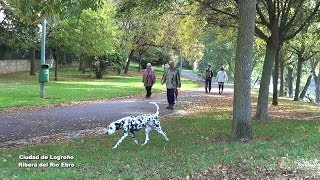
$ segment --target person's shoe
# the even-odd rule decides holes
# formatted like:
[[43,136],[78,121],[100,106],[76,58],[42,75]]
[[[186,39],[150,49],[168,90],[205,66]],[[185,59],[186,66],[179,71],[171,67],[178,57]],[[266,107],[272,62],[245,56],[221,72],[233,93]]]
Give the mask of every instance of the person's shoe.
[[171,109],[172,110],[173,109],[173,105],[170,105],[165,108],[167,109]]

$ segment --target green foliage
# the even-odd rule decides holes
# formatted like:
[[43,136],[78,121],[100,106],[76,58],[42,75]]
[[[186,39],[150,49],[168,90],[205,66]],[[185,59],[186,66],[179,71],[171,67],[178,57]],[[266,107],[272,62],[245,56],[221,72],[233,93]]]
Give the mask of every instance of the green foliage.
[[197,13],[199,6],[195,4],[188,6],[181,6],[177,3],[178,4],[173,4],[172,10],[164,14],[161,17],[160,23],[161,28],[158,29],[156,41],[160,44],[162,44],[167,47],[174,49],[177,54],[179,54],[181,50],[186,60],[197,60],[201,58],[203,54],[202,53],[204,46],[199,40],[203,33],[203,29],[206,24],[205,19],[201,16],[197,15]]
[[206,32],[207,33],[205,37],[203,39],[203,43],[205,44],[205,48],[204,55],[198,64],[198,68],[197,69],[201,72],[205,72],[203,71],[207,68],[208,64],[211,64],[213,71],[218,72],[221,66],[225,68],[229,75],[229,79],[232,79],[234,70],[234,64],[236,48],[236,41],[235,32],[231,29],[208,28]]
[[95,56],[100,56],[111,53],[115,52],[115,49],[119,47],[119,36],[121,32],[118,29],[116,22],[114,18],[115,10],[114,6],[110,3],[111,4],[105,4],[102,8],[95,11],[91,9],[83,10],[79,17],[80,18],[71,18],[63,20],[59,26],[55,28],[52,37],[54,41],[58,47],[65,47],[74,53],[78,55]]
[[67,17],[73,17],[80,14],[84,8],[85,9],[89,8],[96,9],[104,4],[104,0],[81,0],[77,1],[61,0],[53,1],[31,0],[24,1],[16,0],[8,0],[4,3],[6,8],[5,15],[6,13],[6,18],[10,19],[10,26],[13,30],[8,32],[12,34],[12,36],[6,39],[12,41],[13,46],[21,48],[32,48],[39,47],[40,37],[40,33],[38,25],[42,23],[41,22],[45,17],[49,23],[48,32],[51,31],[50,28],[58,24],[60,19],[63,19]]
[[[143,1],[129,1],[123,0],[119,5],[118,16],[122,23],[125,33],[122,39],[122,46],[129,52],[135,51],[136,60],[143,59],[142,54],[155,52],[154,56],[158,55],[155,50],[149,51],[149,47],[162,48],[165,53],[170,54],[172,60],[181,50],[186,60],[193,61],[199,59],[202,55],[203,46],[198,40],[202,34],[202,30],[205,24],[204,19],[196,15],[198,5],[185,6],[181,3],[177,2],[161,1],[154,2],[142,0]],[[163,7],[168,7],[169,3],[171,7],[167,9]]]
[[295,52],[297,53],[300,51],[304,53],[303,55],[306,56],[312,56],[318,53],[319,53],[320,39],[318,26],[320,26],[320,23],[314,23],[312,24],[304,30],[298,34],[293,39],[288,42],[288,46]]
[[104,61],[106,67],[117,71],[120,76],[121,71],[123,68],[125,64],[126,60],[126,54],[122,51],[119,50],[112,54],[105,55],[99,58],[99,59]]
[[[171,57],[169,53],[165,50],[161,48],[157,48],[151,47],[149,48],[148,48],[146,52],[142,55],[141,60],[142,60],[141,63],[142,68],[145,69],[147,63],[152,63],[150,64],[160,66],[170,61],[171,59]],[[136,61],[139,61],[138,56]]]

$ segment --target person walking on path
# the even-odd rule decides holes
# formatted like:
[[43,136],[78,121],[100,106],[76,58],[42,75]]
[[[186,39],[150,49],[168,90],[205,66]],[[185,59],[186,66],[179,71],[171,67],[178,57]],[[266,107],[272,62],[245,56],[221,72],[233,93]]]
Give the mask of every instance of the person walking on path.
[[175,103],[175,91],[176,89],[181,87],[181,83],[179,70],[176,67],[175,69],[174,63],[175,62],[171,61],[169,63],[169,68],[167,68],[162,78],[162,86],[165,82],[166,83],[167,93],[167,100],[169,105],[168,105],[167,109],[173,109],[173,107]]
[[223,67],[222,66],[219,72],[218,72],[216,77],[219,87],[219,94],[223,93],[224,85],[224,84],[228,79],[227,73],[225,72]]
[[151,63],[147,63],[147,67],[144,72],[142,82],[143,82],[147,93],[146,94],[146,98],[150,98],[151,94],[152,94],[151,89],[152,91],[152,86],[154,85],[156,81],[156,77],[155,72],[151,65]]
[[213,74],[213,72],[211,68],[211,65],[209,64],[207,69],[205,71],[205,89],[206,93],[211,92],[211,85]]

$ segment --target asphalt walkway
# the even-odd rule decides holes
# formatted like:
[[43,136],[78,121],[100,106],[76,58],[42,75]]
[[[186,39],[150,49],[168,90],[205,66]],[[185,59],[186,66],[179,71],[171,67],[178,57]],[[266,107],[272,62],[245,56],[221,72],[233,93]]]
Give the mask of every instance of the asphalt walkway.
[[[18,112],[0,112],[0,143],[19,140],[64,132],[107,126],[109,123],[128,115],[137,115],[156,112],[156,107],[148,102],[156,102],[160,108],[160,116],[168,115],[168,114],[173,113],[179,109],[179,103],[177,103],[176,109],[172,111],[165,108],[167,106],[166,93],[154,94],[150,99],[146,99],[143,97],[138,97],[127,99],[99,101],[95,102],[72,105],[64,105],[56,107],[32,110],[22,110]],[[213,92],[209,94],[204,93],[204,89],[200,88],[196,90],[184,92],[179,94],[178,101],[188,101],[192,102],[192,99],[201,97],[206,98],[205,96],[218,94],[217,92],[217,84],[213,81]],[[200,80],[196,75],[192,75],[192,72],[184,72],[181,74],[190,78]],[[225,89],[225,93],[232,93],[234,88],[228,84]]]

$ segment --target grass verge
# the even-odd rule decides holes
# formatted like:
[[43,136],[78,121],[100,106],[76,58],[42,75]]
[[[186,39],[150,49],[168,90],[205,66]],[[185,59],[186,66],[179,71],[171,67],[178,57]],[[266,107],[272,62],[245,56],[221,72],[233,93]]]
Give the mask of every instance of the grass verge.
[[[254,121],[254,141],[245,144],[229,141],[232,112],[227,108],[218,110],[211,110],[190,116],[174,119],[166,119],[161,123],[171,142],[166,142],[157,132],[152,132],[150,141],[146,146],[135,145],[131,138],[127,138],[115,151],[110,148],[119,140],[120,133],[110,137],[106,136],[92,136],[70,141],[64,141],[36,146],[5,149],[0,150],[0,179],[7,179],[17,178],[22,179],[63,179],[68,178],[93,179],[180,179],[193,178],[197,179],[244,178],[254,179],[273,178],[320,178],[320,125],[319,121],[311,121],[291,120],[284,117],[266,122]],[[74,160],[20,160],[19,155],[40,155],[55,156],[68,155],[73,156]],[[49,167],[19,168],[18,164],[23,162],[28,163],[51,163],[59,164],[60,167]],[[139,142],[143,142],[145,135],[141,132],[136,134]],[[61,168],[62,163],[72,163],[75,167]],[[289,106],[291,101],[280,100],[291,108],[296,106]],[[304,107],[310,107],[306,103]],[[219,104],[218,106],[224,106],[224,104]]]
[[[144,95],[145,91],[142,81],[142,72],[138,73],[135,67],[133,70],[132,68],[128,75],[122,75],[108,74],[103,78],[98,80],[91,76],[82,74],[74,68],[65,68],[59,70],[59,81],[52,81],[53,77],[51,72],[50,82],[46,83],[45,92],[46,97],[42,99],[39,96],[39,85],[37,76],[29,76],[27,72],[0,76],[0,111],[6,108],[29,106],[42,106],[72,102],[87,101],[103,99],[109,99],[127,96]],[[153,87],[153,92],[165,92],[165,85],[160,84],[163,72],[161,68],[157,68],[157,82]],[[197,87],[196,83],[186,79],[182,78],[182,90],[187,90]]]

